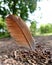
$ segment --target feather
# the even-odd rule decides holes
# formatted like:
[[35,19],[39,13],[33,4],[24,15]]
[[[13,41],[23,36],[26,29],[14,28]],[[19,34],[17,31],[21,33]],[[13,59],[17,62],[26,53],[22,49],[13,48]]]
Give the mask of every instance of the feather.
[[11,36],[18,42],[19,42],[18,45],[20,46],[27,47],[32,49],[34,45],[34,42],[31,34],[27,26],[23,20],[19,17],[14,15],[10,15],[6,17],[6,21],[8,30],[9,31]]

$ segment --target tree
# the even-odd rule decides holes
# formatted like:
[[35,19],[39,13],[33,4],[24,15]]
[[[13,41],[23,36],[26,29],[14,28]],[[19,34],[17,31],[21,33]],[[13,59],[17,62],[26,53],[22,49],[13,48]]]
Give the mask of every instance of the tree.
[[37,0],[0,0],[0,14],[4,19],[5,17],[5,16],[12,13],[12,14],[20,16],[22,19],[27,20],[28,18],[28,12],[32,13],[32,11],[33,13],[36,8]]
[[31,23],[30,30],[31,31],[33,36],[35,35],[36,29],[36,21],[32,21]]
[[44,25],[41,25],[40,28],[40,33],[52,33],[52,24],[48,24]]

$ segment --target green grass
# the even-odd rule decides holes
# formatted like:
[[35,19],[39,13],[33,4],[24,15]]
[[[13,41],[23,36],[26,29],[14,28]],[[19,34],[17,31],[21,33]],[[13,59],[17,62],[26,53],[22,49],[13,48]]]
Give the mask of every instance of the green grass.
[[31,36],[47,36],[52,35],[52,33],[43,33],[37,32],[33,35]]
[[36,33],[35,37],[36,36],[47,36],[52,35],[52,33],[47,33],[39,34],[41,33]]

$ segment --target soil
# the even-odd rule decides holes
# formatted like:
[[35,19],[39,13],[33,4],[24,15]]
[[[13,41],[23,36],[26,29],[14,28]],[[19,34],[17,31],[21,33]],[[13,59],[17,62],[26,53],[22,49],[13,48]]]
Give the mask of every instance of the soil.
[[36,45],[34,46],[36,47],[34,51],[24,48],[21,47],[19,48],[14,39],[10,38],[6,38],[0,39],[0,65],[52,65],[52,36],[38,36],[34,37]]

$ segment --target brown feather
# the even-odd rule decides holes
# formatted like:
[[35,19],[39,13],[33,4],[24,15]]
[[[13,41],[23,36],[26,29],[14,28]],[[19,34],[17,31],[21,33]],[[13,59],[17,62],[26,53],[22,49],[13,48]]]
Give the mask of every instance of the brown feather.
[[29,47],[32,49],[33,47],[32,46],[34,45],[32,36],[28,28],[23,20],[19,17],[13,15],[9,15],[6,19],[6,23],[7,23],[8,30],[13,38],[18,42],[19,42],[19,44],[20,46]]

